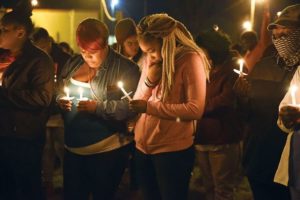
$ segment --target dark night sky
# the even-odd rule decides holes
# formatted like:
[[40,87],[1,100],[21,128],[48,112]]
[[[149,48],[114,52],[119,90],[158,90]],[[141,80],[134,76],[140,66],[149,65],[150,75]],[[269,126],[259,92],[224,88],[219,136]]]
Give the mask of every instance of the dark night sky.
[[[250,9],[250,0],[179,0],[147,0],[148,5],[147,8],[148,13],[165,12],[184,23],[195,36],[199,31],[211,28],[215,23],[226,32],[230,34],[235,40],[242,31],[241,25],[244,20],[249,19]],[[124,13],[129,16],[133,17],[137,22],[143,14],[143,5],[144,0],[124,0],[123,3]],[[273,17],[280,10],[289,5],[300,3],[300,0],[270,0],[270,8]],[[262,5],[257,5],[256,10],[255,30],[259,30],[262,12]]]
[[[120,4],[117,9],[119,9],[123,12],[125,17],[132,17],[137,23],[144,14],[145,6],[144,2],[147,2],[147,14],[162,12],[165,12],[184,23],[195,36],[199,31],[207,29],[216,24],[226,32],[230,34],[235,40],[242,31],[241,26],[242,22],[249,17],[250,9],[250,0],[119,0]],[[99,8],[99,4],[100,0],[39,0],[41,7],[48,8],[83,8],[88,9],[95,8]],[[270,1],[272,16],[275,16],[276,12],[291,4],[299,3],[299,0],[268,0]],[[257,4],[256,11],[255,30],[258,30],[260,25],[262,6]],[[0,5],[9,6],[20,0],[0,0]],[[105,1],[110,2],[110,0]]]

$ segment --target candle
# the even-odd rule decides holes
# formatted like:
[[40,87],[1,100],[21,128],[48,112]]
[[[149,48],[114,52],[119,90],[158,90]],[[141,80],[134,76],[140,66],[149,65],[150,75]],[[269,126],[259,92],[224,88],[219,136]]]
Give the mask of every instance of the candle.
[[124,82],[120,81],[118,82],[118,86],[126,97],[127,97],[127,98],[130,102],[132,99],[123,87],[123,83]]
[[240,59],[238,60],[239,64],[239,70],[241,76],[243,72],[243,70],[244,60],[242,59]]
[[83,90],[80,86],[78,89],[79,95],[79,99],[83,99]]
[[278,12],[277,13],[277,17],[279,17],[280,16],[282,12],[280,11]]
[[291,85],[290,90],[291,97],[292,103],[292,105],[297,105],[296,98],[296,93],[297,89],[298,89],[296,85]]
[[235,69],[233,69],[233,71],[241,76],[246,75],[247,75],[247,74],[243,72],[243,66],[245,61],[243,60],[245,59],[240,59],[238,60],[239,66],[239,70]]
[[70,91],[68,87],[66,87],[65,86],[64,91],[66,94],[66,98],[70,98]]

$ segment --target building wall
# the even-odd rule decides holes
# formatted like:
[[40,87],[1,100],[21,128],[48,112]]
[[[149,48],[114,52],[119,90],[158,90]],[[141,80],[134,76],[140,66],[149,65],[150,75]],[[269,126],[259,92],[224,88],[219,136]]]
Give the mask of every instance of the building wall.
[[49,33],[53,38],[56,42],[65,42],[69,43],[76,53],[79,50],[76,44],[75,35],[77,26],[83,19],[88,18],[98,18],[99,14],[99,10],[72,10],[40,9],[34,9],[33,12],[32,19],[36,27],[42,27],[48,30]]

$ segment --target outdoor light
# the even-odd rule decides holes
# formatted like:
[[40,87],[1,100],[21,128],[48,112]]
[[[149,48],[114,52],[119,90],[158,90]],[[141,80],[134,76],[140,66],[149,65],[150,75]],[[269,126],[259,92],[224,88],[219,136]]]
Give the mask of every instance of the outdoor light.
[[118,4],[119,4],[119,0],[111,0],[111,7],[113,11]]
[[31,0],[31,5],[34,7],[38,5],[38,0]]
[[243,24],[243,28],[248,31],[252,30],[252,23],[249,21],[245,21]]
[[219,26],[218,25],[214,25],[213,28],[215,31],[219,31]]

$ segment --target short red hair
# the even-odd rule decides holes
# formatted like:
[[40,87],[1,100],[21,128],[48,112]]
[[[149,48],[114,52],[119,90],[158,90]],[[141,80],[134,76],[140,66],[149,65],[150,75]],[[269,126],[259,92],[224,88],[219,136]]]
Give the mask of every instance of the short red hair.
[[96,19],[90,18],[84,20],[78,25],[76,33],[76,39],[77,45],[83,49],[88,51],[92,51],[99,50],[104,48],[108,45],[108,41],[109,33],[107,26],[102,22]]

